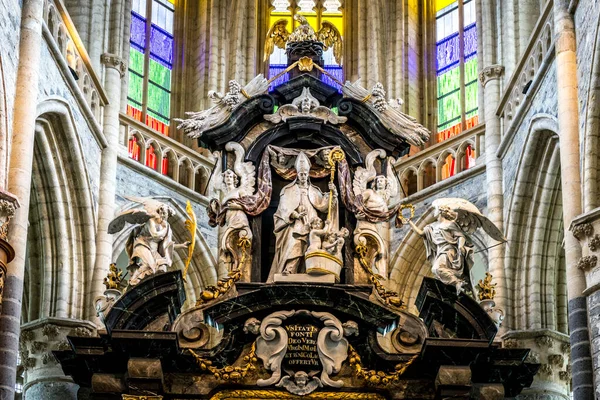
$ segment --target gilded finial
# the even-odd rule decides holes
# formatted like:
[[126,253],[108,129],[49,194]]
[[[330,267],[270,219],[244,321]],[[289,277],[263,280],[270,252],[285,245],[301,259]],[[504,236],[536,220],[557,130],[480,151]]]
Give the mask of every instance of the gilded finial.
[[495,288],[497,285],[497,283],[492,284],[492,279],[493,279],[492,275],[488,272],[486,272],[486,276],[483,280],[479,280],[477,287],[479,292],[478,295],[480,301],[487,300],[493,300],[496,293]]
[[109,272],[104,279],[103,283],[107,289],[118,289],[123,279],[122,271],[118,269],[115,263],[111,263]]

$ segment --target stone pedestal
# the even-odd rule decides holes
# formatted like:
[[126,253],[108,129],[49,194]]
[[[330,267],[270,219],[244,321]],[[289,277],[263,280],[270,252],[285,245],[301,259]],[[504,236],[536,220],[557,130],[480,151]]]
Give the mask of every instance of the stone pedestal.
[[527,362],[541,365],[530,388],[525,388],[518,398],[523,399],[550,400],[569,400],[569,387],[571,379],[569,335],[549,330],[532,330],[530,331],[510,331],[503,335],[503,348],[527,348],[531,349]]
[[282,274],[275,274],[273,280],[274,278],[274,283],[312,283],[331,284],[335,284],[335,276],[330,274],[317,275],[303,274],[290,274],[286,275]]
[[66,336],[91,336],[95,334],[95,327],[91,322],[68,319],[54,318],[48,318],[23,325],[20,338],[20,347],[21,365],[24,370],[23,400],[74,400],[78,398],[79,385],[75,384],[71,378],[64,375],[61,367],[52,352],[56,350],[65,350],[70,348]]

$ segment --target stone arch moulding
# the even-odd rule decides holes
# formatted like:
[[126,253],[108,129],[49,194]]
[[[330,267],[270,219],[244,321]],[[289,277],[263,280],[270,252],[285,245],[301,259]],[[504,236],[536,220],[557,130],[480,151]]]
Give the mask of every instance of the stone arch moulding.
[[93,270],[95,247],[95,206],[83,149],[69,107],[64,101],[49,99],[38,105],[32,181],[32,198],[30,223],[36,227],[28,237],[28,247],[34,246],[35,252],[29,259],[26,281],[27,306],[24,320],[33,320],[46,317],[60,317],[82,319],[87,316],[86,293],[90,282],[89,275]]
[[[218,279],[227,274],[227,271],[218,271],[217,266],[217,261],[199,227],[197,227],[196,240],[194,253],[188,273],[188,283],[186,286],[186,291],[188,295],[188,301],[191,305],[199,296],[202,290],[208,286],[215,285]],[[188,217],[184,207],[170,197],[162,196],[152,196],[152,198],[168,204],[176,211],[175,215],[170,218],[169,221],[173,230],[173,237],[178,244],[187,241],[189,237],[189,233],[185,227],[185,221]],[[126,243],[133,226],[131,226],[114,235],[113,236],[113,246],[112,259],[114,263],[119,256],[125,249]],[[136,203],[128,201],[118,209],[115,215],[127,210],[140,207],[140,205]]]

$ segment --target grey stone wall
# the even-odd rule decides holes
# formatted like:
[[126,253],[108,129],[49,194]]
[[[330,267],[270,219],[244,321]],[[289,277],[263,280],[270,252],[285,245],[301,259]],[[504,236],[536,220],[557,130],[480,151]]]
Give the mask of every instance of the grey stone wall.
[[21,13],[20,2],[16,0],[0,0],[0,9],[3,10],[0,14],[0,56],[2,59],[2,64],[3,82],[0,81],[4,88],[5,99],[0,99],[0,101],[6,101],[6,112],[8,133],[12,132],[12,126],[16,79],[19,55],[18,49],[20,26]]

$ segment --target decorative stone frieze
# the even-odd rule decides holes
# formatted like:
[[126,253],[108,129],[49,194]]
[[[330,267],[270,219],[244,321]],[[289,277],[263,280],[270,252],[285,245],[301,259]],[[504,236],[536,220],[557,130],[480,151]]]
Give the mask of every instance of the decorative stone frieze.
[[484,88],[488,82],[495,79],[500,79],[504,73],[505,68],[501,65],[492,65],[484,68],[479,74],[479,80]]
[[109,53],[105,53],[101,55],[101,63],[106,66],[112,68],[116,69],[120,74],[122,79],[125,74],[127,70],[127,66],[122,58],[114,54]]
[[583,257],[578,261],[577,266],[580,269],[584,270],[589,270],[597,266],[597,256],[593,255],[590,256],[587,256]]

